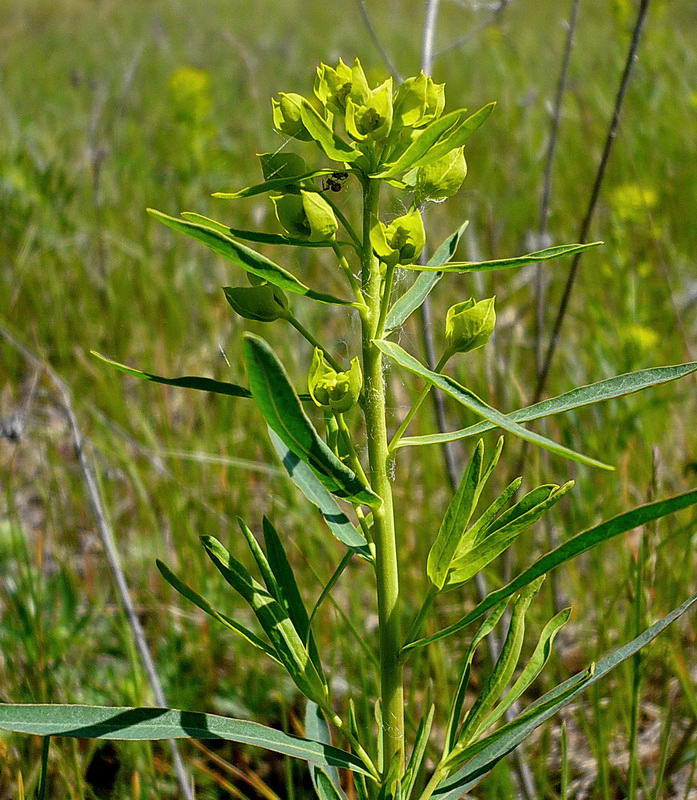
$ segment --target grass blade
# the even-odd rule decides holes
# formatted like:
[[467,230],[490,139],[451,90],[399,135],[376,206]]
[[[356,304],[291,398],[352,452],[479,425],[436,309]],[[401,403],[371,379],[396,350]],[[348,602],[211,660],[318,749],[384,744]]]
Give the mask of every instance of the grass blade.
[[[590,243],[559,245],[536,251],[520,256],[476,262],[452,262],[442,267],[441,271],[448,273],[460,273],[485,272],[503,269],[519,268],[530,264],[549,261],[564,256],[575,254],[603,244],[602,240]],[[404,265],[405,269],[417,270],[422,271],[435,269],[416,264]]]
[[302,408],[283,366],[265,340],[248,332],[244,337],[244,356],[253,395],[259,409],[267,424],[278,436],[292,453],[308,465],[320,482],[329,492],[355,503],[363,503],[370,506],[380,506],[381,499],[361,482],[351,469],[339,460],[320,437]]
[[485,614],[488,610],[536,579],[569,560],[620,534],[668,515],[697,504],[697,489],[682,494],[635,508],[578,534],[540,558],[518,576],[500,589],[491,593],[468,614],[458,622],[431,635],[407,644],[404,650],[420,647],[454,634]]
[[[338,771],[332,767],[321,767],[310,764],[310,773],[314,788],[320,800],[345,800],[345,796],[340,787]],[[307,701],[304,721],[305,733],[310,739],[321,742],[327,745],[331,745],[331,738],[329,729],[321,709],[311,701]]]
[[446,393],[465,407],[497,426],[509,431],[517,437],[537,445],[556,454],[577,462],[604,469],[613,469],[612,467],[592,458],[585,456],[551,440],[523,428],[508,417],[485,403],[472,392],[449,377],[430,370],[395,343],[383,340],[374,340],[374,344],[387,356],[396,363],[416,375],[423,378],[433,386]]
[[[388,313],[385,324],[386,333],[401,326],[406,320],[424,301],[442,277],[442,271],[430,271],[419,274],[414,282],[399,298],[394,304]],[[465,221],[456,231],[444,240],[426,264],[430,267],[438,267],[450,261],[454,255],[464,232],[470,221]]]
[[324,743],[292,736],[257,723],[210,714],[161,708],[103,707],[79,705],[22,705],[0,704],[0,728],[14,732],[46,736],[61,736],[73,738],[148,741],[171,739],[227,740],[247,744],[305,760],[326,767],[338,767],[369,775],[362,763],[356,756]]
[[329,294],[314,291],[301,282],[289,272],[262,255],[231,238],[215,228],[170,216],[153,209],[148,209],[149,214],[167,226],[200,241],[219,255],[231,261],[244,270],[286,291],[307,297],[327,304],[352,305],[351,301],[341,299]]
[[697,600],[697,593],[634,639],[602,657],[591,670],[576,675],[541,697],[520,716],[490,736],[477,743],[462,756],[469,758],[468,763],[440,785],[432,796],[438,800],[455,800],[471,787],[502,758],[514,749],[538,727],[581,692],[601,679],[615,667],[638,652],[693,606]]
[[427,748],[429,738],[435,711],[435,705],[432,704],[427,715],[422,717],[417,731],[412,751],[403,777],[401,783],[402,794],[403,800],[409,800]]
[[[697,371],[697,362],[689,362],[679,365],[650,368],[620,375],[572,390],[559,396],[542,401],[507,415],[512,421],[520,423],[530,421],[623,396],[678,379]],[[420,436],[401,438],[396,447],[436,444],[477,436],[498,426],[488,422],[482,422],[457,431]]]

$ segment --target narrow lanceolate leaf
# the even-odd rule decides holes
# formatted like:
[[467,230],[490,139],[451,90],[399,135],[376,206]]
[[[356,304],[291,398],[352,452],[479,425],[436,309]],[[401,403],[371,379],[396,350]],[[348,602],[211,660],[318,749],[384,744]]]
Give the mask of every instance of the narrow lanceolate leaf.
[[319,176],[331,174],[334,170],[329,168],[324,168],[311,171],[297,176],[272,178],[261,183],[246,187],[234,192],[217,192],[213,194],[213,197],[221,199],[237,199],[249,197],[272,191],[281,191],[286,190],[290,187],[299,187],[303,182]]
[[221,543],[211,536],[203,536],[202,542],[210,558],[228,583],[238,592],[253,610],[261,626],[271,642],[280,660],[290,676],[306,697],[313,699],[325,698],[327,693],[326,682],[310,658],[304,644],[287,613],[276,599],[252,577],[243,565],[231,556]]
[[526,664],[518,678],[503,699],[483,721],[476,732],[475,736],[486,730],[504,714],[521,696],[533,682],[543,669],[551,654],[554,640],[561,629],[569,620],[571,613],[571,608],[566,608],[554,616],[545,626],[542,631],[532,656]]
[[421,718],[408,764],[401,782],[402,796],[403,800],[409,800],[426,751],[431,730],[435,710],[435,706],[432,704],[427,715]]
[[[310,765],[310,772],[312,781],[319,800],[345,800],[345,796],[340,786],[338,770],[332,767],[323,767]],[[313,701],[307,701],[305,716],[305,733],[308,738],[331,746],[331,738],[329,728],[321,710]]]
[[382,171],[369,177],[373,178],[391,178],[399,175],[414,167],[417,161],[427,154],[431,148],[449,132],[463,121],[466,109],[462,108],[444,115],[427,126],[407,148],[401,156],[396,161],[386,165]]
[[341,299],[329,294],[318,292],[309,288],[289,272],[267,258],[214,228],[201,224],[169,216],[153,209],[148,209],[148,213],[169,227],[200,241],[216,253],[231,261],[244,270],[284,290],[329,304],[352,305],[351,301]]
[[62,736],[74,738],[149,741],[168,739],[226,740],[252,745],[324,766],[347,769],[366,775],[370,775],[357,757],[324,743],[292,736],[257,723],[210,714],[161,708],[101,707],[78,705],[20,705],[0,704],[0,729],[42,736]]
[[330,247],[338,243],[329,241],[311,242],[304,239],[299,239],[278,234],[243,230],[229,227],[224,224],[193,212],[182,212],[181,216],[189,221],[201,224],[214,229],[226,236],[253,242],[268,244],[307,247]]
[[353,162],[361,156],[361,152],[351,146],[335,135],[329,123],[321,117],[317,111],[307,102],[303,102],[301,109],[301,119],[307,130],[328,158],[340,162]]
[[337,539],[363,557],[368,559],[372,558],[366,539],[353,524],[334,499],[308,466],[285,445],[283,441],[270,427],[269,433],[273,446],[287,473],[306,498],[318,508],[328,527]]
[[480,534],[480,540],[472,549],[453,561],[446,588],[451,588],[467,581],[509,548],[519,535],[537,521],[545,512],[559,501],[573,486],[575,482],[571,481],[562,486],[542,487],[546,492],[539,502],[532,500],[529,508],[513,508],[510,513],[516,515],[508,518],[508,512],[495,521],[489,528]]
[[602,657],[592,668],[569,679],[538,699],[517,718],[486,738],[479,741],[461,755],[468,762],[439,786],[433,796],[439,800],[457,800],[500,760],[514,749],[538,727],[587,688],[601,679],[618,665],[641,650],[694,605],[697,601],[697,595],[693,595],[681,605],[646,630],[633,640]]
[[523,428],[508,417],[485,403],[472,392],[449,377],[430,370],[396,344],[385,340],[375,340],[374,344],[393,361],[414,374],[423,378],[435,387],[452,397],[465,407],[497,426],[512,433],[516,436],[573,461],[605,469],[614,468],[597,460],[574,451],[547,438]]
[[175,590],[210,616],[238,634],[255,647],[277,662],[281,664],[274,649],[254,633],[231,618],[216,609],[203,597],[184,582],[175,574],[160,560],[156,560],[157,567],[164,578]]
[[244,354],[252,393],[259,409],[267,424],[278,436],[292,453],[308,465],[324,487],[333,494],[356,503],[363,503],[370,506],[380,506],[381,499],[360,481],[353,471],[339,460],[320,437],[305,413],[282,365],[268,344],[262,338],[248,333],[244,338]]
[[[399,298],[394,304],[388,313],[385,325],[386,333],[401,326],[414,310],[420,307],[426,298],[436,285],[442,276],[442,271],[429,271],[420,274],[409,288]],[[427,262],[428,267],[439,267],[452,259],[458,247],[461,237],[470,222],[466,220],[456,231],[445,239]]]
[[89,351],[98,359],[112,367],[128,375],[149,381],[177,387],[193,389],[236,397],[251,398],[251,392],[245,387],[204,377],[194,376],[185,376],[173,378],[168,378],[142,371],[115,361],[95,351]]
[[563,563],[618,535],[666,516],[697,504],[697,489],[686,493],[635,508],[578,534],[543,556],[504,587],[490,594],[460,621],[431,635],[407,644],[404,650],[420,647],[454,634],[485,614],[488,610],[533,581]]
[[457,688],[451,703],[446,731],[445,739],[447,752],[451,751],[456,743],[462,711],[468,686],[471,667],[472,662],[478,646],[494,629],[499,622],[510,600],[505,599],[494,608],[478,630],[469,645],[461,669]]
[[[520,256],[479,262],[450,262],[440,270],[444,272],[465,273],[489,271],[522,267],[534,263],[543,262],[564,256],[571,255],[604,244],[600,241],[589,243],[561,245],[551,247]],[[421,265],[412,264],[403,266],[407,269],[420,270],[433,270],[434,268]]]
[[[697,371],[697,362],[689,362],[680,365],[649,368],[617,376],[575,389],[556,397],[545,400],[506,415],[513,421],[519,423],[530,421],[623,396],[678,379]],[[482,422],[460,430],[423,436],[405,437],[398,442],[398,447],[435,444],[477,436],[498,426],[488,422]]]
[[483,441],[479,440],[468,466],[454,495],[447,509],[435,540],[429,552],[427,563],[427,574],[436,588],[441,591],[445,583],[455,554],[464,535],[477,502],[482,475],[482,467],[484,448]]
[[458,736],[455,752],[473,738],[482,721],[497,701],[507,686],[515,670],[521,653],[525,630],[525,619],[528,608],[544,579],[542,576],[526,587],[514,602],[507,634],[498,658],[481,691],[464,719],[462,729]]
[[429,165],[448,154],[453,150],[462,146],[466,141],[486,120],[495,108],[496,103],[492,102],[479,109],[451,130],[443,137],[426,153],[411,165],[412,169]]

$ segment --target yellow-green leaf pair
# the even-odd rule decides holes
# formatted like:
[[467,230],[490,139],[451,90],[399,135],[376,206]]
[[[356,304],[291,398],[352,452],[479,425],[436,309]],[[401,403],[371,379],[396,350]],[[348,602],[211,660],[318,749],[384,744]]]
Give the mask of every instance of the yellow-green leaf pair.
[[348,411],[358,402],[362,388],[362,375],[359,357],[352,359],[349,371],[335,371],[327,361],[321,349],[315,348],[308,378],[308,384],[309,392],[316,405],[329,408],[333,411],[341,413]]
[[398,264],[412,264],[419,258],[425,243],[425,233],[420,212],[416,208],[408,214],[398,217],[388,224],[378,221],[371,230],[371,242],[374,252],[382,262],[389,266],[394,266]]

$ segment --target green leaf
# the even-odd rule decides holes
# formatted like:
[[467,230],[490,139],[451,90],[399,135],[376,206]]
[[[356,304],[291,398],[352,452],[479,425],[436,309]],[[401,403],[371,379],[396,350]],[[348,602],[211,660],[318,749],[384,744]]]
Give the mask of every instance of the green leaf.
[[429,165],[447,155],[453,150],[462,146],[465,142],[486,120],[495,108],[496,103],[492,102],[484,106],[475,112],[450,131],[432,147],[424,155],[411,165],[412,169]]
[[697,489],[685,493],[635,508],[578,534],[541,557],[528,568],[502,588],[490,594],[463,618],[456,623],[431,635],[407,644],[403,649],[408,650],[426,645],[456,633],[483,615],[491,608],[533,581],[563,563],[620,534],[691,506],[697,504]]
[[604,469],[614,469],[612,467],[592,458],[578,453],[545,437],[522,428],[508,417],[485,403],[472,392],[449,377],[430,370],[396,344],[385,340],[374,340],[374,344],[387,356],[402,367],[426,380],[432,385],[452,397],[465,407],[496,425],[512,433],[516,436],[573,461]]
[[192,212],[182,212],[181,216],[190,222],[196,222],[216,230],[226,236],[253,242],[268,244],[307,247],[331,247],[339,243],[330,241],[312,242],[306,239],[299,239],[278,234],[243,230],[232,228],[202,215]]
[[451,751],[456,744],[461,716],[469,681],[471,665],[478,646],[494,629],[499,622],[508,605],[509,599],[503,599],[491,612],[482,624],[473,638],[468,647],[461,670],[457,688],[451,703],[445,737],[447,752]]
[[[515,411],[507,416],[513,421],[520,423],[537,419],[626,395],[681,378],[697,371],[697,362],[688,362],[680,365],[650,368],[620,375],[578,388],[556,397],[548,399]],[[479,435],[498,426],[487,422],[482,422],[457,431],[413,437],[404,437],[398,442],[398,447],[434,444],[457,440]]]
[[301,118],[304,126],[328,158],[335,161],[344,162],[353,162],[361,156],[361,152],[352,147],[335,135],[328,122],[322,118],[314,108],[308,103],[304,102],[301,108]]
[[402,794],[403,800],[409,800],[411,794],[426,751],[433,721],[435,709],[435,705],[431,704],[428,714],[426,716],[422,716],[418,727],[412,751],[403,777],[401,783]]
[[264,256],[225,235],[215,228],[169,216],[153,209],[148,209],[148,213],[170,228],[188,235],[200,241],[216,253],[236,264],[245,271],[289,292],[305,296],[327,304],[352,305],[351,301],[341,299],[329,294],[315,291],[306,286],[290,273]]
[[456,800],[477,783],[480,777],[490,771],[497,762],[513,750],[538,727],[587,688],[601,679],[618,665],[638,652],[693,606],[697,601],[697,593],[646,630],[633,640],[603,656],[592,668],[574,676],[544,695],[532,704],[519,717],[489,736],[481,740],[463,753],[463,758],[469,758],[468,763],[440,785],[432,796],[438,800]]
[[0,704],[0,728],[14,732],[45,736],[64,736],[73,738],[148,741],[167,739],[188,739],[233,741],[259,747],[326,767],[336,767],[370,775],[358,757],[324,743],[292,736],[257,723],[210,714],[161,708],[100,707],[79,705],[20,705]]
[[462,108],[451,112],[442,116],[423,129],[396,161],[386,165],[382,171],[369,177],[373,178],[393,178],[413,167],[438,141],[444,138],[445,134],[452,130],[462,122],[467,109]]
[[203,597],[184,582],[163,563],[158,559],[156,565],[163,577],[175,590],[210,616],[241,636],[255,647],[280,664],[281,663],[275,651],[270,646],[254,633],[216,609]]
[[292,480],[308,500],[317,507],[330,530],[338,540],[364,558],[371,560],[372,556],[365,538],[356,528],[308,466],[288,448],[277,434],[269,427],[269,434],[274,448],[283,466]]
[[518,662],[522,648],[525,630],[525,617],[529,606],[544,580],[543,575],[523,589],[514,603],[506,637],[493,669],[489,674],[480,693],[466,715],[455,746],[456,752],[460,743],[465,744],[473,738],[481,723],[503,692],[512,677]]
[[[399,298],[394,304],[388,313],[385,325],[386,333],[401,326],[413,311],[419,308],[444,274],[440,271],[429,271],[420,274],[409,288]],[[452,259],[458,247],[461,238],[470,221],[465,221],[456,231],[444,240],[427,263],[427,266],[436,267],[443,265]]]
[[532,656],[523,669],[520,675],[502,701],[482,722],[475,733],[475,737],[485,731],[505,713],[520,697],[529,687],[540,673],[550,657],[554,640],[561,629],[569,620],[571,613],[571,608],[565,608],[548,621],[542,631]]
[[261,626],[271,642],[282,664],[303,694],[310,699],[326,698],[327,688],[323,677],[315,666],[293,624],[285,610],[272,594],[255,580],[241,563],[234,559],[218,540],[210,536],[203,536],[201,540],[210,558],[228,583],[240,594],[253,610]]
[[328,175],[335,171],[333,168],[322,168],[291,177],[282,177],[272,178],[261,183],[243,188],[234,192],[216,192],[211,196],[221,199],[239,199],[253,196],[272,191],[282,191],[286,190],[290,187],[299,187],[302,182],[319,176]]
[[[346,800],[340,786],[338,771],[332,767],[321,767],[310,764],[310,775],[319,800]],[[312,740],[320,742],[327,745],[331,745],[331,738],[329,729],[321,709],[311,701],[307,701],[304,722],[306,736]]]
[[441,591],[445,583],[455,554],[465,533],[478,499],[482,475],[482,466],[484,450],[483,440],[479,439],[468,466],[463,475],[457,490],[449,504],[435,540],[428,554],[427,571],[429,577],[436,588]]
[[[537,521],[545,512],[559,501],[573,486],[573,480],[561,486],[539,487],[546,490],[543,498],[538,502],[534,498],[527,508],[526,497],[511,510],[502,516],[480,534],[481,540],[475,544],[471,550],[454,559],[447,581],[447,588],[451,588],[467,581],[509,548],[519,535]],[[529,494],[534,496],[539,489]]]
[[[564,256],[574,254],[604,244],[602,241],[589,243],[561,245],[551,247],[520,256],[479,262],[451,262],[440,271],[450,273],[464,273],[490,271],[502,269],[517,268],[534,263],[543,262]],[[414,264],[408,264],[403,267],[408,269],[424,271],[436,269]]]
[[337,458],[317,433],[306,415],[282,365],[266,341],[260,337],[247,333],[244,337],[243,349],[250,381],[251,390],[258,407],[267,424],[279,437],[292,453],[308,465],[324,487],[335,495],[356,503],[363,503],[370,506],[380,506],[381,499],[360,481],[354,473]]
[[95,351],[90,351],[93,356],[112,367],[128,375],[149,381],[182,388],[195,389],[235,397],[248,398],[252,396],[250,391],[245,387],[204,377],[192,376],[185,376],[173,378],[167,378],[133,368],[115,361]]

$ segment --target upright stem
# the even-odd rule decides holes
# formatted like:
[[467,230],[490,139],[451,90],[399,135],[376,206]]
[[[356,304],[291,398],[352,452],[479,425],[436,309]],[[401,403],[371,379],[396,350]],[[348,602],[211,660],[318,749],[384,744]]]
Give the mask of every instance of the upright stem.
[[401,617],[397,552],[391,487],[388,472],[388,446],[385,410],[385,389],[383,380],[381,352],[372,342],[377,332],[381,315],[381,280],[379,266],[373,256],[370,235],[372,225],[378,214],[379,184],[365,177],[364,184],[362,279],[367,309],[362,318],[362,344],[365,379],[365,396],[364,411],[366,424],[371,485],[382,499],[382,505],[373,512],[373,528],[376,551],[376,574],[380,640],[380,671],[383,726],[382,734],[385,773],[396,759],[404,765],[404,715],[403,668],[400,660],[401,638]]

